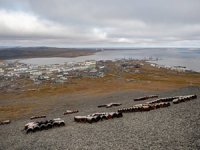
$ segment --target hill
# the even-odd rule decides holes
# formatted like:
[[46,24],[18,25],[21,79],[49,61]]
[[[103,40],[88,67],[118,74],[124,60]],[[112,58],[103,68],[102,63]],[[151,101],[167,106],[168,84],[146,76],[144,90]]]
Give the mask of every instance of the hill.
[[17,47],[15,48],[1,48],[0,51],[0,60],[15,59],[26,58],[30,58],[47,57],[73,57],[90,55],[96,52],[95,50],[91,49],[87,49],[69,48],[65,48],[47,47]]

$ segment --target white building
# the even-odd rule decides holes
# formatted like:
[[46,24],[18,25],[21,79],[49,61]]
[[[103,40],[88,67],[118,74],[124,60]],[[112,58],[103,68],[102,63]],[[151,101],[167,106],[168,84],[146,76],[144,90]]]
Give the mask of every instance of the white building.
[[1,67],[0,69],[0,73],[4,73],[4,71]]

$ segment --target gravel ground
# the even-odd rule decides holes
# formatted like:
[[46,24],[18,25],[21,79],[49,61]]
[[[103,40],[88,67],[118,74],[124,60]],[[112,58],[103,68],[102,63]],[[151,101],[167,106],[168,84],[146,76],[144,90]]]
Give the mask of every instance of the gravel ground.
[[[147,112],[139,112],[124,114],[123,117],[91,124],[77,123],[72,120],[75,115],[82,115],[95,112],[114,111],[120,108],[133,105],[141,102],[135,102],[132,100],[134,97],[143,96],[147,94],[159,94],[160,97],[181,95],[194,94],[200,95],[200,87],[190,87],[161,93],[128,92],[119,92],[97,97],[92,97],[82,96],[81,98],[73,99],[68,95],[60,97],[57,97],[58,101],[57,105],[50,110],[48,116],[49,118],[60,117],[65,120],[67,126],[42,131],[27,135],[22,131],[24,124],[30,120],[23,118],[14,121],[8,125],[0,126],[0,149],[4,150],[5,149],[23,149],[27,150],[42,149],[100,149],[100,150],[107,149],[139,149],[166,150],[179,149],[181,150],[200,149],[200,102],[199,98],[188,102],[182,103],[165,108],[154,110]],[[110,109],[102,108],[97,108],[97,105],[110,102],[120,102],[124,105],[118,107],[108,108]],[[62,114],[67,108],[76,109],[80,111],[80,113],[63,116]]]

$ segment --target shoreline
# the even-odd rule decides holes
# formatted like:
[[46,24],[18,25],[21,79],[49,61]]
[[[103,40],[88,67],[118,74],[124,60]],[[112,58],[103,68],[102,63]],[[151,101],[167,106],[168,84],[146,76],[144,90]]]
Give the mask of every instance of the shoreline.
[[99,50],[85,49],[81,49],[63,48],[62,48],[44,47],[24,47],[20,48],[9,48],[1,49],[0,52],[0,60],[24,59],[35,58],[42,58],[47,57],[45,58],[57,57],[72,58],[80,56],[88,56],[93,54],[97,52],[99,52]]

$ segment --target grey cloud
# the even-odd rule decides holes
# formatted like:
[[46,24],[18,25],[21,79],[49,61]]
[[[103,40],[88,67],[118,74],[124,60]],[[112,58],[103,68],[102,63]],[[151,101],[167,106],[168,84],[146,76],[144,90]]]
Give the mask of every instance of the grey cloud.
[[[149,45],[164,45],[182,45],[197,46],[200,41],[200,12],[199,8],[200,4],[200,0],[139,0],[141,1],[133,0],[58,0],[0,0],[0,15],[6,18],[10,18],[10,20],[0,18],[0,44],[2,45],[9,42],[33,45],[42,44],[42,42],[47,45],[63,45],[67,46],[72,45],[112,45]],[[18,18],[20,24],[15,22],[14,18]],[[9,25],[10,22],[14,25]]]
[[78,16],[78,20],[82,19],[83,21],[86,20],[100,20],[100,21],[110,19],[133,19],[142,20],[148,22],[174,22],[174,21],[178,22],[182,22],[184,23],[188,21],[193,22],[200,22],[199,11],[200,1],[198,0],[150,0],[152,1],[146,0],[139,0],[141,1],[133,0],[100,0],[102,1],[96,0],[60,0],[59,2],[56,0],[45,0],[41,1],[35,0],[30,2],[33,10],[36,11],[42,15],[46,16],[52,19],[59,19],[63,21],[67,21],[68,19],[72,19],[76,20]]

